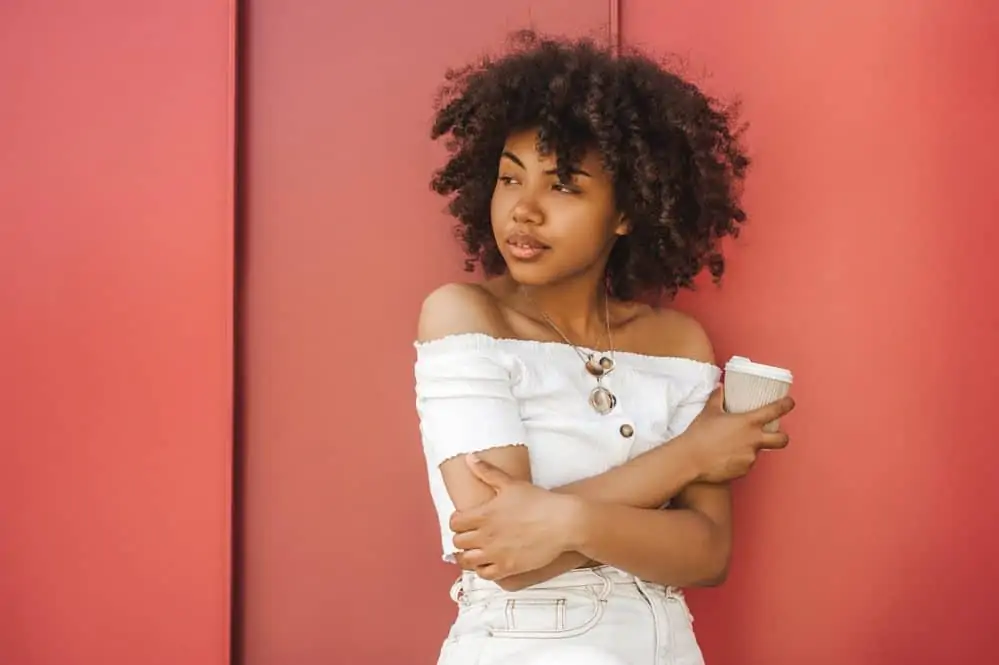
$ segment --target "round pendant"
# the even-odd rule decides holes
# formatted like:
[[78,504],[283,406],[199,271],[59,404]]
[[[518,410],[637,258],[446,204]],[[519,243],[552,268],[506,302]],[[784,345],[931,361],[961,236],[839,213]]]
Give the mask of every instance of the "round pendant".
[[606,356],[602,356],[599,360],[599,366],[603,369],[604,373],[609,373],[614,370],[615,366],[615,361],[610,357]]
[[616,396],[609,390],[602,386],[598,386],[591,391],[589,398],[589,402],[592,408],[601,415],[606,415],[612,411],[616,405],[617,401]]
[[587,360],[585,366],[588,373],[595,377],[600,377],[611,372],[616,367],[613,359],[607,356],[602,356],[598,358],[594,355],[590,355]]

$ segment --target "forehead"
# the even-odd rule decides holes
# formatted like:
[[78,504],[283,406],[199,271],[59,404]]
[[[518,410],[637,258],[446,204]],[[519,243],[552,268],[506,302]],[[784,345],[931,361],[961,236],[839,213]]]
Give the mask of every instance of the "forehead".
[[[539,163],[547,167],[554,167],[556,157],[553,153],[543,156],[538,150],[538,133],[536,129],[529,129],[510,133],[505,143],[504,150],[514,154],[526,164],[530,161]],[[587,149],[578,165],[590,172],[602,170],[602,161],[598,152],[592,149]]]

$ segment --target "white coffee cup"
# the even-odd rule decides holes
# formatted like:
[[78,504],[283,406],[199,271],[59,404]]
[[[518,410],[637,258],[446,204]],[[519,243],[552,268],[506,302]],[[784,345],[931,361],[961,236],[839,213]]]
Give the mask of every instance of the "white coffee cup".
[[[748,412],[776,401],[789,394],[793,379],[792,373],[786,369],[754,362],[747,358],[734,355],[726,364],[724,382],[724,402],[725,410],[732,413]],[[779,419],[766,424],[763,429],[771,433],[779,430]]]

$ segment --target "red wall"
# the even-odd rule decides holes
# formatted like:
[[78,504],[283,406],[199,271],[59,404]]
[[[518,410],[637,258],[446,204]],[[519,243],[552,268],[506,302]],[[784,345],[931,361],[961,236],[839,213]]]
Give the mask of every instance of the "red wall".
[[707,86],[718,93],[741,92],[751,129],[746,139],[757,160],[746,191],[752,223],[731,251],[730,270],[721,291],[708,286],[680,303],[705,321],[722,356],[738,353],[794,368],[799,408],[789,422],[793,448],[766,460],[737,490],[737,548],[728,585],[693,595],[697,625],[710,665],[909,665],[999,662],[999,635],[996,631],[999,543],[994,527],[999,500],[997,435],[990,416],[999,379],[999,274],[992,264],[999,241],[995,157],[999,112],[999,5],[962,0],[856,0],[822,3],[794,0],[623,0],[622,33],[625,42],[688,56],[694,75],[708,71]]
[[0,663],[7,665],[223,665],[228,662],[232,217],[231,192],[232,2],[94,0],[90,2],[0,2],[0,317]]
[[461,257],[441,202],[428,190],[431,172],[444,155],[428,140],[434,93],[446,68],[499,45],[504,34],[531,21],[548,30],[606,32],[608,8],[605,0],[520,0],[498,3],[465,0],[289,3],[284,0],[254,0],[247,15],[247,100],[245,344],[244,595],[239,644],[246,665],[327,665],[331,663],[433,663],[455,609],[447,594],[455,572],[440,561],[413,400],[412,345],[420,302],[433,285],[463,277]]
[[[677,51],[714,74],[709,89],[742,92],[756,161],[746,198],[754,222],[733,248],[727,282],[680,301],[708,324],[722,356],[737,352],[793,367],[798,377],[793,449],[772,457],[737,488],[738,547],[729,584],[693,595],[697,626],[711,665],[988,663],[995,660],[999,540],[991,531],[999,493],[989,474],[999,461],[988,416],[999,364],[989,333],[999,329],[999,276],[987,265],[999,238],[992,149],[999,137],[999,76],[994,68],[999,12],[968,0],[853,0],[837,3],[624,0],[622,32],[626,42]],[[232,2],[98,0],[88,3],[0,4],[0,80],[7,84],[0,112],[0,416],[0,663],[16,665],[108,664],[222,665],[228,661],[232,236]],[[444,68],[494,44],[505,31],[531,21],[548,30],[578,32],[605,24],[608,4],[594,0],[519,0],[513,3],[325,3],[318,6],[255,0],[248,25],[245,457],[245,602],[238,615],[244,663],[430,662],[454,610],[446,593],[453,571],[438,561],[411,397],[412,326],[421,297],[432,285],[461,276],[459,253],[425,181],[442,154],[425,140],[433,90]]]

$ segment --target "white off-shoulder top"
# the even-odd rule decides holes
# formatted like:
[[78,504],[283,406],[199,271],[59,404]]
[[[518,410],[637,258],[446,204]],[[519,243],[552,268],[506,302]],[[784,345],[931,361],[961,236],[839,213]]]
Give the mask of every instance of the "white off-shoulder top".
[[616,406],[608,415],[600,415],[588,404],[588,397],[596,382],[572,347],[561,343],[496,338],[473,332],[415,344],[416,403],[432,498],[439,518],[444,560],[453,561],[456,552],[448,522],[454,509],[438,465],[453,456],[520,443],[528,447],[533,483],[548,489],[596,475],[664,443],[684,431],[701,410],[722,375],[717,366],[681,357],[658,357],[618,351],[615,355],[616,367],[602,382],[618,397]]

